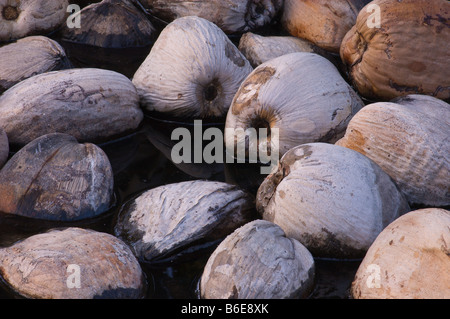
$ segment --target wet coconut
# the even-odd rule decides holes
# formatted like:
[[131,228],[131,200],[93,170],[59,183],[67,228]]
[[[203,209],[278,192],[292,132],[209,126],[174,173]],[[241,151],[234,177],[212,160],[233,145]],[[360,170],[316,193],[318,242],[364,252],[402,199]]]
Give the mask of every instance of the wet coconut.
[[113,175],[111,166],[107,156],[101,149],[93,144],[79,144],[75,138],[66,134],[55,133],[42,136],[28,144],[15,154],[5,165],[0,172],[0,212],[38,219],[61,221],[72,221],[95,217],[107,211],[111,206],[113,198]]

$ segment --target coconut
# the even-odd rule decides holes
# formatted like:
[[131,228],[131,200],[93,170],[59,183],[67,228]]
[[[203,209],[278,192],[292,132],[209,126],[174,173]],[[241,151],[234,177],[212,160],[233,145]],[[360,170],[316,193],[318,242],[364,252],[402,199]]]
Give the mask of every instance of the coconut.
[[8,139],[6,134],[2,128],[0,128],[0,170],[2,167],[6,162],[8,158],[9,154],[9,144]]
[[32,76],[51,71],[64,69],[72,67],[68,59],[63,48],[55,41],[44,36],[30,36],[25,38],[21,39],[16,42],[0,47],[0,56],[2,57],[0,61],[0,94],[17,83]]
[[40,219],[64,221],[80,220],[96,216],[108,210],[111,206],[113,198],[113,176],[110,163],[106,155],[99,147],[89,143],[79,144],[75,138],[66,134],[55,133],[42,136],[26,145],[7,162],[0,172],[0,212]]
[[160,186],[145,192],[127,204],[120,214],[119,219],[115,227],[115,234],[131,245],[137,257],[141,260],[152,264],[177,259],[177,256],[187,252],[191,253],[196,250],[223,238],[239,227],[252,220],[255,212],[253,199],[250,195],[233,185],[220,182],[195,180]]
[[139,264],[128,247],[117,238],[109,234],[75,227],[64,229],[53,229],[45,233],[34,235],[9,247],[0,249],[0,273],[7,285],[22,297],[33,299],[92,299],[96,298],[119,299],[135,299],[143,297],[146,289],[145,277]]
[[[234,155],[234,147],[244,145],[247,153],[256,148],[272,150],[278,147],[280,156],[293,147],[304,143],[315,142],[333,142],[343,136],[348,123],[353,115],[364,106],[363,102],[342,77],[334,65],[323,57],[313,53],[298,52],[289,54],[267,61],[256,68],[245,80],[241,85],[233,100],[226,119],[225,139],[227,150]],[[262,133],[256,138],[250,138],[247,143],[247,134],[236,134],[237,130],[246,131],[252,129],[267,129],[267,138]]]
[[[450,65],[450,52],[447,47],[450,40],[450,29],[448,25],[448,18],[450,10],[450,2],[441,0],[407,0],[403,1],[375,0],[370,3],[372,7],[377,5],[380,19],[378,28],[367,22],[373,20],[373,12],[364,9],[359,13],[356,24],[346,35],[342,42],[340,53],[342,59],[348,68],[350,78],[361,95],[374,101],[386,101],[396,97],[411,94],[426,94],[442,99],[450,99],[450,79],[448,72]],[[422,42],[427,49],[422,51]]]
[[171,22],[177,18],[189,16],[196,16],[207,19],[220,27],[227,34],[244,32],[255,30],[271,23],[277,16],[281,9],[283,4],[283,0],[230,0],[226,1],[218,0],[204,0],[196,1],[174,0],[142,0],[141,2],[144,7],[148,9],[151,14],[167,22]]
[[19,83],[9,89],[0,96],[0,125],[8,135],[11,144],[24,145],[45,134],[57,132],[72,135],[81,142],[103,142],[136,130],[144,117],[139,105],[139,98],[135,88],[130,80],[123,75],[113,71],[98,69],[72,69],[49,72],[34,76]]
[[339,0],[335,1],[319,0],[285,0],[281,22],[283,26],[291,35],[308,40],[322,48],[332,52],[339,53],[340,47],[342,40],[346,34],[354,25],[359,11],[371,0]]
[[308,296],[314,285],[315,269],[313,256],[303,245],[296,240],[286,236],[281,228],[274,224],[263,220],[256,220],[241,227],[228,236],[216,249],[208,260],[200,281],[200,294],[202,299],[273,299],[304,298]]
[[450,162],[448,156],[450,149],[449,137],[450,129],[450,105],[436,98],[425,95],[410,95],[388,102],[381,102],[369,104],[354,116],[349,124],[345,135],[337,144],[357,151],[372,159],[393,179],[411,204],[416,204],[432,206],[443,206],[450,205]]
[[13,40],[31,35],[47,34],[57,29],[66,19],[67,15],[66,11],[69,4],[69,0],[0,0],[0,42]]
[[450,299],[450,249],[448,245],[450,241],[450,211],[437,208],[417,209],[402,216],[393,222],[382,231],[371,246],[359,267],[351,287],[352,297],[356,299]]
[[240,39],[238,48],[245,56],[254,68],[269,60],[286,54],[298,52],[303,52],[316,53],[329,59],[333,58],[324,50],[306,40],[291,36],[263,36],[250,32],[244,33]]
[[247,60],[237,48],[217,26],[207,20],[197,17],[186,17],[175,20],[163,30],[152,48],[150,53],[133,77],[133,82],[137,89],[140,96],[142,105],[149,111],[154,111],[178,118],[215,118],[225,117],[232,99],[240,84],[253,69]]
[[256,201],[256,205],[263,218],[280,226],[285,232],[287,236],[298,240],[309,249],[314,256],[332,258],[361,258],[381,231],[394,220],[410,210],[407,201],[392,180],[377,164],[358,152],[336,145],[325,143],[309,143],[292,148],[282,158],[276,171],[265,179],[258,190]]

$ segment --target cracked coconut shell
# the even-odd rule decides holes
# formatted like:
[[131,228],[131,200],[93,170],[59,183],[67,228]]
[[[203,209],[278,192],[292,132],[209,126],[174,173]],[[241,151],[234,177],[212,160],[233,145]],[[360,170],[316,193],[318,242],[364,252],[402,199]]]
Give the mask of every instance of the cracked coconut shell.
[[47,34],[57,29],[61,24],[65,22],[68,15],[67,8],[69,4],[69,0],[0,0],[0,42],[15,40],[30,35]]
[[41,74],[47,72],[71,68],[71,64],[68,59],[64,50],[57,42],[44,36],[30,36],[25,38],[21,39],[16,42],[0,47],[0,94],[19,82],[37,74]]
[[442,99],[450,99],[450,51],[449,47],[450,39],[450,27],[449,23],[450,7],[450,2],[445,0],[406,0],[402,1],[382,0],[373,0],[370,5],[378,5],[380,9],[380,28],[370,27],[367,22],[373,18],[370,11],[362,10],[359,14],[355,25],[346,35],[342,42],[340,50],[340,56],[348,68],[349,75],[354,85],[361,95],[374,101],[386,101],[396,97],[411,94],[426,94]]
[[[252,150],[257,148],[272,150],[278,147],[280,156],[293,147],[304,143],[315,142],[333,142],[343,136],[348,123],[353,115],[365,105],[348,83],[344,80],[334,65],[328,59],[313,53],[298,52],[284,55],[268,61],[258,66],[242,83],[233,100],[227,115],[225,126],[225,138],[227,150],[234,155],[233,148],[240,149],[241,145],[245,145],[246,155]],[[252,128],[258,130],[267,128],[267,138],[261,135],[247,143],[245,135],[233,134],[240,129],[245,131]],[[272,135],[275,128],[279,131]],[[272,138],[276,133],[278,138]]]
[[34,235],[5,248],[0,248],[0,274],[5,283],[23,298],[34,299],[137,299],[143,297],[146,289],[145,277],[139,264],[128,247],[119,239],[109,234],[92,230],[71,227],[64,229],[52,229],[45,233]]
[[200,0],[196,1],[174,0],[141,0],[142,5],[154,16],[168,23],[180,17],[192,16],[196,16],[207,19],[220,27],[226,34],[245,32],[255,30],[271,23],[281,11],[283,4],[283,0]]
[[371,246],[358,269],[351,287],[351,294],[354,299],[450,299],[450,211],[437,208],[425,208],[410,212],[400,217],[385,228],[379,235]]
[[70,134],[81,142],[103,142],[137,129],[143,118],[143,113],[139,105],[139,98],[135,88],[130,80],[122,74],[112,71],[100,69],[81,68],[49,72],[37,75],[20,82],[3,93],[0,97],[0,125],[8,135],[11,144],[24,145],[43,135],[56,132]]
[[133,83],[136,87],[141,99],[141,104],[149,111],[155,111],[175,118],[220,118],[225,117],[234,95],[244,79],[253,69],[247,60],[237,48],[217,26],[205,19],[192,16],[178,19],[168,25],[161,33],[146,59],[136,72],[133,78]]
[[68,221],[79,220],[94,217],[108,210],[111,206],[113,198],[113,173],[108,157],[98,146],[89,143],[79,144],[75,138],[66,134],[55,133],[42,136],[23,147],[6,163],[0,171],[0,212],[44,220]]
[[281,227],[288,237],[296,239],[306,246],[315,257],[340,258],[361,258],[381,231],[391,222],[410,210],[408,203],[391,178],[374,162],[358,152],[336,145],[325,143],[309,143],[292,148],[282,158],[276,171],[268,176],[257,190],[256,207],[264,219],[273,222]]
[[283,26],[291,35],[308,40],[320,47],[331,52],[339,53],[339,51],[342,40],[346,34],[354,25],[359,11],[371,0],[335,0],[331,1],[325,0],[285,0],[281,22]]
[[202,299],[273,299],[306,298],[312,290],[314,285],[315,267],[313,256],[303,245],[296,240],[286,236],[280,227],[270,222],[262,220],[255,220],[239,228],[224,239],[212,254],[208,260],[200,280],[200,295]]
[[441,100],[425,95],[410,95],[387,102],[379,102],[367,105],[353,117],[348,126],[345,136],[340,140],[336,144],[358,151],[376,162],[396,183],[411,204],[418,204],[432,206],[443,206],[450,205],[450,162],[449,158],[450,150],[450,105]]

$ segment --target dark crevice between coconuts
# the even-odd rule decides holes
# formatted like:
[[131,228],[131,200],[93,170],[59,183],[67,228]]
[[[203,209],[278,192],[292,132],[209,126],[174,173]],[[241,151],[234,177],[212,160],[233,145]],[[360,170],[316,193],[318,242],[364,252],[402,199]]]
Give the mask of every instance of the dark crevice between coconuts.
[[17,7],[12,6],[8,5],[9,6],[5,6],[2,11],[2,15],[5,20],[12,21],[16,20],[19,17],[20,13]]

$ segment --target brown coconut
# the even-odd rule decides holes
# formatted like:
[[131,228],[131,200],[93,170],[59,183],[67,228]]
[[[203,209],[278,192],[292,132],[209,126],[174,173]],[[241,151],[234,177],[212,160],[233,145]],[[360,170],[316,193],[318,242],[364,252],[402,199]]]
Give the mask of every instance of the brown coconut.
[[360,94],[371,100],[389,100],[396,97],[411,94],[426,94],[442,99],[450,99],[450,51],[448,45],[450,38],[449,18],[450,10],[450,2],[443,0],[406,0],[402,1],[380,0],[373,0],[370,5],[378,5],[381,20],[379,29],[367,22],[373,19],[373,12],[363,9],[359,14],[355,25],[346,35],[342,42],[340,53],[343,62],[347,65],[350,77]]
[[8,135],[10,143],[22,146],[43,135],[55,132],[69,134],[81,142],[103,142],[123,135],[135,130],[140,124],[144,116],[139,105],[139,97],[133,84],[126,76],[116,72],[102,69],[82,68],[48,72],[34,76],[23,81],[10,88],[0,96],[0,125]]
[[70,68],[71,64],[67,57],[63,48],[55,41],[44,36],[30,36],[4,46],[0,48],[0,94],[17,83],[32,76],[46,72]]
[[357,152],[343,147],[327,143],[308,143],[292,148],[282,158],[276,171],[267,177],[258,189],[256,200],[256,207],[264,219],[273,222],[281,227],[288,237],[295,238],[308,248],[314,256],[333,258],[361,258],[381,231],[394,220],[410,210],[407,201],[389,176],[373,161]]
[[351,287],[352,297],[356,299],[450,299],[450,293],[450,211],[437,208],[427,208],[413,211],[402,216],[393,222],[382,231],[371,246],[359,267]]
[[33,299],[135,299],[143,297],[146,289],[145,277],[139,264],[129,248],[119,239],[109,234],[86,229],[72,227],[65,229],[52,229],[45,233],[34,235],[12,245],[12,246],[0,249],[0,274],[5,283],[14,291],[22,297]]
[[200,281],[200,294],[202,299],[273,299],[304,298],[308,296],[314,285],[315,269],[314,260],[310,252],[297,240],[287,237],[280,227],[270,222],[262,220],[255,220],[239,228],[224,239],[209,258]]
[[281,21],[283,26],[291,35],[308,40],[322,48],[332,52],[339,53],[341,42],[345,35],[354,25],[359,11],[371,0],[339,0],[335,1],[321,0],[285,0]]
[[409,95],[390,102],[380,102],[367,105],[353,117],[348,126],[345,136],[340,140],[336,144],[356,150],[376,162],[396,183],[411,204],[417,204],[435,206],[443,206],[450,205],[450,162],[449,158],[450,150],[450,105],[441,100],[425,95]]
[[224,118],[227,112],[234,95],[244,79],[253,69],[247,60],[221,29],[211,22],[199,17],[191,16],[177,19],[164,28],[151,50],[148,56],[133,77],[133,83],[136,87],[140,97],[142,106],[149,111],[154,111],[167,116],[178,118]]
[[79,144],[75,138],[66,134],[55,133],[42,136],[26,145],[7,162],[0,172],[0,212],[39,219],[63,221],[79,220],[94,217],[108,210],[111,206],[113,198],[113,175],[111,166],[107,156],[100,148],[93,144]]
[[204,0],[196,1],[174,0],[141,0],[142,5],[153,15],[168,23],[178,18],[188,16],[196,16],[207,19],[220,27],[227,34],[251,31],[267,25],[275,19],[282,8],[283,0]]
[[0,0],[0,42],[13,40],[32,35],[45,35],[57,29],[61,24],[65,22],[68,15],[67,10],[69,4],[69,0]]

